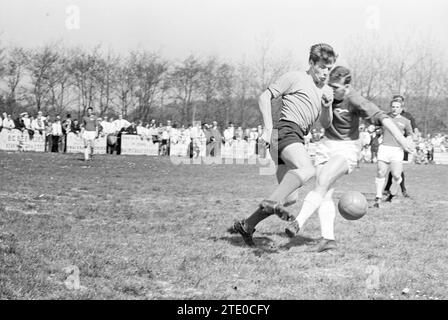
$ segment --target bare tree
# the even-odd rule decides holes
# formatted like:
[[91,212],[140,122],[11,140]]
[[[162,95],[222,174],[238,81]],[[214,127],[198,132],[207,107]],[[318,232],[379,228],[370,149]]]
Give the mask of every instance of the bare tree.
[[190,56],[181,63],[174,67],[174,69],[169,77],[170,85],[173,91],[173,98],[181,103],[181,121],[184,123],[189,122],[193,123],[196,119],[196,104],[192,103],[194,98],[197,96],[200,83],[200,75],[203,67],[199,60],[191,54]]
[[134,52],[131,56],[131,64],[132,72],[136,80],[136,85],[137,87],[135,93],[138,102],[135,114],[135,116],[143,120],[148,121],[154,104],[163,84],[163,80],[168,69],[167,64],[158,54],[144,51],[142,52]]
[[23,79],[26,72],[26,66],[28,59],[26,51],[22,48],[18,47],[13,47],[7,50],[6,64],[4,70],[4,74],[3,78],[6,83],[6,97],[7,103],[8,113],[12,112],[16,107],[17,102],[24,99],[26,93],[23,89],[19,91],[20,88],[19,85]]

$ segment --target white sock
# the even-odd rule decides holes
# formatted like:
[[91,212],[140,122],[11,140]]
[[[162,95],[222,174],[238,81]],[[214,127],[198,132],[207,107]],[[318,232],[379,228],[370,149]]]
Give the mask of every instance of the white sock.
[[324,199],[324,200],[318,210],[321,228],[321,233],[323,238],[330,240],[335,240],[334,231],[334,224],[336,213],[335,205],[331,199]]
[[86,147],[84,152],[85,160],[88,160],[89,158],[89,149],[87,148]]
[[304,224],[311,215],[318,209],[322,202],[323,198],[321,195],[314,191],[310,191],[306,196],[303,203],[302,207],[297,217],[296,216],[296,220],[298,223],[300,228],[302,228]]
[[390,189],[390,193],[393,195],[396,195],[398,192],[399,186],[402,180],[401,175],[397,181],[394,177],[392,180],[392,184]]
[[375,180],[376,190],[376,197],[378,198],[382,198],[382,194],[385,181],[385,178],[377,178],[376,176]]

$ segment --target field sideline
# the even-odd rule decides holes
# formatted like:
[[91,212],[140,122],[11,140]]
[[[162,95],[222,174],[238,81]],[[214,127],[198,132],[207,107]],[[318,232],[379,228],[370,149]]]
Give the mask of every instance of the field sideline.
[[[291,240],[283,233],[285,222],[273,216],[258,226],[255,238],[258,249],[247,248],[239,236],[226,231],[235,219],[247,216],[274,187],[275,176],[259,175],[259,165],[173,165],[168,158],[137,156],[96,156],[93,162],[83,163],[81,154],[17,153],[0,152],[0,299],[448,299],[448,198],[446,192],[448,181],[448,166],[434,165],[406,165],[406,180],[412,199],[399,198],[393,204],[385,204],[379,209],[370,208],[368,214],[358,221],[346,221],[338,214],[335,229],[339,249],[331,253],[311,253],[313,239],[320,235],[317,213],[310,219],[301,237]],[[362,191],[372,202],[374,195],[375,165],[363,164],[352,174],[341,179],[335,197],[348,190]],[[80,289],[69,289],[64,283],[68,276],[65,268],[71,266],[79,268]],[[314,182],[302,189],[302,199]]]

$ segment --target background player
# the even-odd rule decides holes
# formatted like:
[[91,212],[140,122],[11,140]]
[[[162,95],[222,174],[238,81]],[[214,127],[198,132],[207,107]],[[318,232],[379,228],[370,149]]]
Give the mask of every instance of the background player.
[[98,128],[96,116],[93,113],[93,107],[89,107],[87,110],[87,115],[83,117],[81,127],[81,136],[83,137],[85,150],[84,153],[85,161],[91,160],[93,156],[94,150],[94,141],[98,135]]
[[[332,47],[327,44],[316,44],[311,47],[309,59],[309,71],[291,72],[282,76],[259,96],[259,105],[263,118],[265,130],[261,139],[271,141],[270,148],[271,156],[277,167],[276,174],[279,185],[267,200],[263,200],[256,211],[246,219],[235,222],[233,227],[235,231],[241,234],[246,244],[250,246],[254,245],[252,237],[256,225],[272,214],[276,214],[285,219],[289,219],[288,213],[283,209],[284,200],[289,196],[289,200],[297,196],[294,192],[314,176],[315,170],[304,144],[304,138],[308,133],[310,129],[320,116],[322,103],[331,104],[332,96],[332,91],[330,87],[323,88],[336,59],[336,55]],[[273,121],[271,111],[272,107],[271,100],[282,96],[281,116],[276,129],[273,133]],[[291,204],[295,201],[287,201],[287,204]]]
[[363,97],[351,88],[351,74],[348,68],[338,66],[332,70],[329,79],[329,85],[334,91],[334,98],[332,106],[322,108],[321,123],[325,130],[324,138],[319,142],[316,152],[315,162],[317,174],[315,188],[306,195],[301,209],[296,219],[288,225],[285,231],[291,238],[296,235],[310,216],[318,209],[321,227],[322,239],[318,248],[319,252],[335,248],[334,223],[336,210],[332,198],[334,190],[333,186],[337,179],[346,174],[350,173],[356,167],[360,148],[359,139],[360,117],[376,125],[382,125],[405,149],[410,150],[409,143],[385,112],[381,110],[374,104]]
[[[400,95],[396,95],[394,96],[393,96],[392,100],[398,101],[402,103],[402,110],[401,115],[409,120],[410,120],[413,133],[415,133],[418,129],[416,125],[415,119],[410,113],[405,110],[404,109],[404,97]],[[388,195],[386,201],[391,201],[393,196],[390,196],[390,191],[389,191],[392,184],[392,173],[390,172],[389,171],[388,180],[385,187],[385,194]],[[402,179],[400,185],[402,193],[402,195],[406,198],[410,197],[409,196],[405,184],[405,179],[404,170],[402,170],[401,180]],[[403,160],[408,161],[409,154],[410,153],[405,151]]]
[[[381,201],[385,179],[390,164],[390,170],[393,177],[393,181],[388,199],[389,202],[397,193],[399,184],[401,183],[403,166],[402,162],[403,160],[403,150],[391,134],[386,131],[384,134],[383,141],[378,150],[377,175],[375,180],[376,188],[376,195],[374,207],[378,208]],[[394,122],[403,134],[412,139],[412,128],[410,120],[401,115],[402,109],[402,102],[398,100],[391,100],[391,111],[390,115]],[[412,152],[412,149],[405,151]]]

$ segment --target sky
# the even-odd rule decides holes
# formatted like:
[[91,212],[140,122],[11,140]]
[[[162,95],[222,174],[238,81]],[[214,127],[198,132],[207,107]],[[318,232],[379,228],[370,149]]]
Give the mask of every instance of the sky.
[[280,55],[287,53],[306,57],[310,46],[315,43],[326,42],[332,45],[341,56],[346,44],[354,38],[375,35],[380,38],[392,41],[398,37],[425,34],[435,38],[443,48],[448,48],[446,32],[448,28],[448,1],[442,0],[246,0],[0,0],[0,40],[3,45],[15,45],[27,47],[40,46],[53,41],[60,41],[68,45],[78,45],[89,48],[99,44],[117,53],[124,54],[136,49],[145,49],[158,52],[168,59],[182,59],[191,54],[203,56],[214,55],[230,60],[250,59],[264,43],[269,42],[274,53]]

